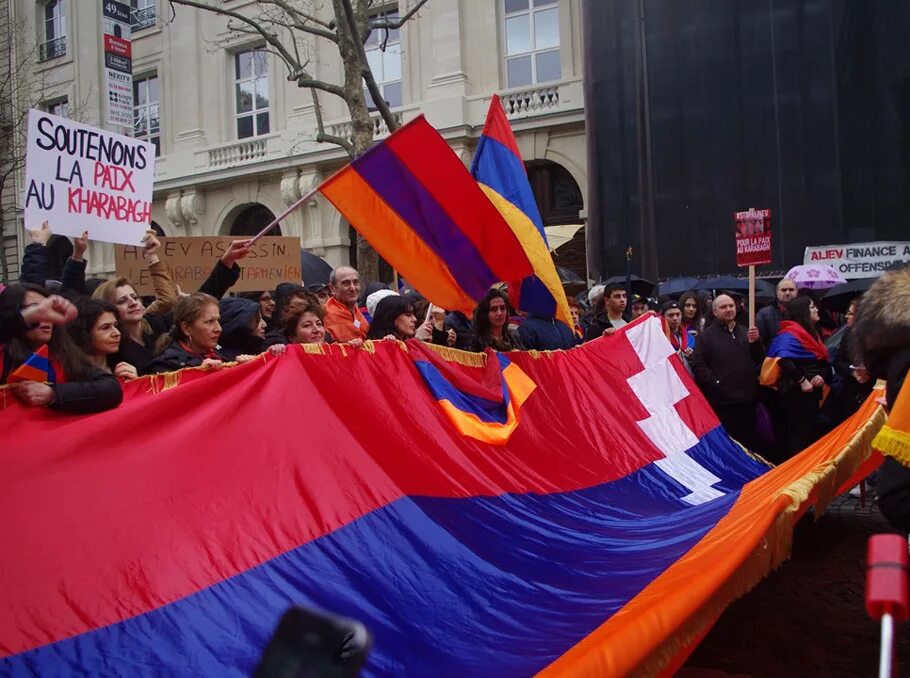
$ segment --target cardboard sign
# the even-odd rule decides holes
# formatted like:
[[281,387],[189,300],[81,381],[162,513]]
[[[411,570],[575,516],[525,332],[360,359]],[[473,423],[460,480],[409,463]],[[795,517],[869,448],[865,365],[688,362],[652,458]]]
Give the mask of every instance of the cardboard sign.
[[26,164],[25,229],[40,230],[43,221],[48,221],[53,233],[78,237],[87,229],[92,240],[125,244],[139,244],[151,221],[155,150],[152,144],[32,109],[29,113]]
[[738,266],[743,267],[769,263],[772,261],[771,238],[771,213],[769,209],[756,210],[751,208],[749,210],[735,213],[736,257]]
[[910,242],[893,242],[880,241],[845,245],[831,245],[805,248],[804,264],[826,264],[834,266],[844,278],[849,279],[876,277],[894,263],[910,263]]
[[[255,291],[273,289],[281,282],[290,282],[300,284],[302,280],[300,264],[300,240],[296,237],[266,236],[255,243],[250,254],[238,263],[241,269],[241,277],[231,289],[235,291]],[[236,237],[226,236],[206,237],[160,237],[162,245],[158,252],[160,258],[167,266],[173,281],[185,292],[195,292],[209,276],[214,266]],[[134,246],[115,246],[116,275],[127,277],[135,283],[137,291],[142,295],[154,294],[146,262],[142,257],[142,248]]]

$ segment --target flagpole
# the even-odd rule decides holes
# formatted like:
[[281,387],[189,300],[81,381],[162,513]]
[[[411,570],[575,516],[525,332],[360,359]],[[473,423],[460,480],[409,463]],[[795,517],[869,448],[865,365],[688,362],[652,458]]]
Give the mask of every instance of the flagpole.
[[334,179],[351,165],[347,163],[319,184],[310,190],[252,238],[248,242],[248,246],[252,245],[264,236],[283,220],[287,216],[313,197],[317,193],[319,192],[324,185]]

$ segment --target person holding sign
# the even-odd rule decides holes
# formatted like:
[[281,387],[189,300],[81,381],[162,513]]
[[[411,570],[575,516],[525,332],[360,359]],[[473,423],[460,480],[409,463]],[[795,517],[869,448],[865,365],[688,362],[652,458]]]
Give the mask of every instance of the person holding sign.
[[[71,413],[93,413],[117,407],[123,399],[122,389],[114,376],[94,366],[73,342],[65,328],[51,323],[53,319],[43,319],[21,331],[0,349],[0,384],[17,381],[12,393],[26,406],[45,406]],[[52,297],[42,287],[28,284],[8,286],[0,295],[0,314],[11,308],[26,312],[31,308],[42,308]],[[45,381],[35,381],[27,377],[19,382],[15,379],[17,368],[31,360]],[[35,361],[36,354],[41,357]]]
[[143,256],[149,261],[149,268],[156,294],[156,300],[146,308],[138,294],[132,281],[123,277],[111,278],[99,285],[91,297],[116,306],[122,335],[120,350],[113,359],[116,363],[124,362],[134,366],[140,374],[146,374],[154,355],[153,349],[158,338],[169,330],[170,324],[169,314],[177,299],[177,291],[165,265],[156,254],[160,245],[154,231],[148,230],[144,240]]

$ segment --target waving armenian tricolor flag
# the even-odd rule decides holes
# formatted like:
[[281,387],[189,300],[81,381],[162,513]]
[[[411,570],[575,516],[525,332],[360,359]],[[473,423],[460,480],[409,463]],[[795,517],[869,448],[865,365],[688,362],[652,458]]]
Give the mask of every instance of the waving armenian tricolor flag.
[[484,194],[458,157],[439,134],[421,115],[357,158],[321,186],[321,192],[373,246],[377,252],[432,303],[447,310],[457,310],[469,315],[494,283],[525,278],[534,270],[522,243],[502,215]]
[[771,343],[762,366],[760,376],[760,383],[765,386],[776,387],[780,377],[779,360],[784,359],[810,359],[829,360],[827,349],[822,341],[808,332],[798,322],[786,320],[781,322],[779,333],[774,338]]
[[514,307],[520,310],[557,318],[573,329],[574,324],[562,285],[550,252],[541,216],[532,191],[518,146],[498,96],[493,94],[480,140],[473,161],[471,172],[486,195],[506,221],[521,243],[533,267],[533,274],[519,280],[509,279],[509,297]]

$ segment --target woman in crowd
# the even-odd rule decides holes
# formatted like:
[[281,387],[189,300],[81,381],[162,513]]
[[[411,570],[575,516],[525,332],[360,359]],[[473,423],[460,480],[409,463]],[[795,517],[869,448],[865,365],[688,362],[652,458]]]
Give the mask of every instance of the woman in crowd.
[[523,350],[524,348],[518,332],[507,327],[507,321],[511,311],[507,296],[501,290],[493,289],[482,299],[474,313],[474,324],[475,332],[473,337],[472,350],[481,352],[487,348],[492,348],[497,351]]
[[325,344],[326,334],[323,323],[325,315],[324,307],[319,302],[314,300],[305,306],[286,316],[283,331],[288,343],[300,343]]
[[839,389],[837,389],[837,398],[830,398],[831,406],[827,409],[834,424],[841,422],[857,411],[872,391],[875,383],[863,365],[854,365],[854,347],[853,326],[859,301],[858,297],[850,302],[846,315],[846,328],[833,358],[833,369],[840,379]]
[[695,348],[696,338],[701,326],[701,316],[698,298],[695,292],[690,291],[682,294],[679,299],[679,305],[682,311],[682,328],[688,334],[690,347]]
[[[75,413],[99,412],[119,406],[123,396],[119,382],[113,375],[94,366],[72,340],[66,328],[45,321],[23,329],[0,349],[0,385],[8,382],[10,374],[43,346],[47,346],[49,367],[47,383],[32,381],[18,382],[12,391],[20,401],[29,406],[46,406],[63,411]],[[12,285],[0,293],[0,311],[12,308],[26,309],[38,305],[51,296],[43,288],[33,285]]]
[[110,278],[96,287],[91,298],[113,304],[117,309],[119,328],[122,334],[120,350],[112,359],[117,363],[124,362],[134,366],[140,375],[147,373],[149,364],[154,356],[155,341],[170,328],[169,314],[177,300],[177,289],[170,276],[166,266],[156,254],[160,244],[152,230],[146,234],[143,256],[148,262],[148,268],[156,298],[148,307],[144,305],[132,281],[125,277]]
[[226,360],[232,361],[243,355],[256,355],[266,350],[267,344],[265,337],[266,322],[261,315],[261,303],[240,297],[226,297],[220,301],[220,321],[222,328],[219,342],[220,346],[218,352]]
[[86,299],[78,304],[78,316],[67,328],[74,342],[94,366],[123,380],[131,380],[139,377],[135,367],[126,362],[116,360],[115,356],[120,352],[121,334],[118,325],[118,315],[116,307],[106,302],[93,299]]
[[778,359],[780,374],[777,385],[780,396],[785,442],[784,449],[787,459],[817,440],[819,410],[831,371],[826,348],[817,329],[818,319],[818,310],[811,298],[803,295],[786,303],[779,333],[772,342],[768,352],[769,357]]
[[255,302],[258,304],[261,317],[265,322],[267,332],[275,328],[278,319],[274,314],[276,307],[276,302],[270,290],[249,292],[238,293],[237,297],[247,299]]
[[174,324],[170,331],[159,339],[155,356],[148,368],[152,373],[172,371],[188,367],[220,367],[225,359],[216,351],[221,334],[220,313],[218,301],[210,295],[197,292],[184,297],[177,303],[174,313]]
[[413,303],[411,299],[405,296],[394,295],[383,298],[377,305],[367,338],[375,340],[382,339],[396,339],[402,341],[413,338],[416,332],[418,323]]

